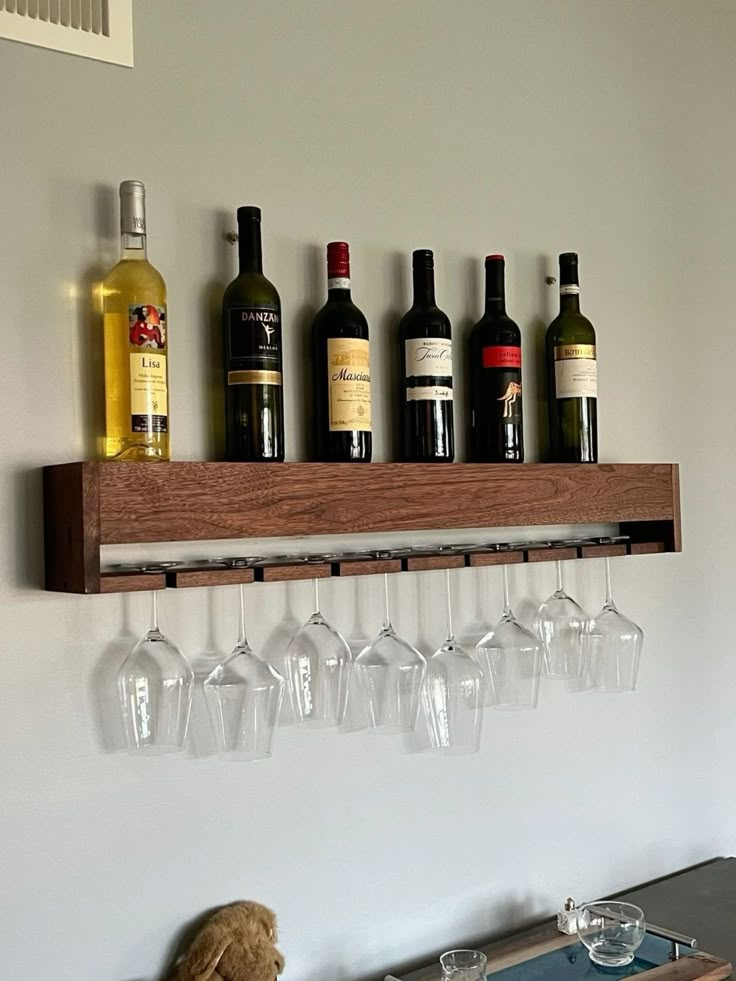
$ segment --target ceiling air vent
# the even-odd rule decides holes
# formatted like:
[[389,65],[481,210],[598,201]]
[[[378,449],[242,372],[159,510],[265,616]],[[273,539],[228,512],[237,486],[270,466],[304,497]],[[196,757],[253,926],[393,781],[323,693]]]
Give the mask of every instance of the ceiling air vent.
[[132,0],[0,0],[0,37],[125,66],[133,66]]

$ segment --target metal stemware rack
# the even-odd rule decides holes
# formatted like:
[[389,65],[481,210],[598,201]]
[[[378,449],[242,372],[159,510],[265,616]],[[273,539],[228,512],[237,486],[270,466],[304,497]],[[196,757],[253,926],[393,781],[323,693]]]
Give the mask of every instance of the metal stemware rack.
[[[44,467],[45,576],[48,590],[83,593],[99,593],[363,575],[681,551],[678,468],[676,464],[500,465],[150,463],[88,462]],[[284,538],[480,528],[524,528],[615,523],[618,533],[608,536],[461,543],[307,553],[298,550],[275,556],[208,557],[191,561],[154,560],[102,567],[100,550],[102,545]]]

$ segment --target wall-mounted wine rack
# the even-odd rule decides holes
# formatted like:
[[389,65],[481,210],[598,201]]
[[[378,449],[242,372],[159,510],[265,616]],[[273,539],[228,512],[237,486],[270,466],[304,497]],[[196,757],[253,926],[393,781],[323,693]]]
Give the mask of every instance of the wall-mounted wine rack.
[[[98,593],[357,575],[618,555],[681,551],[678,465],[674,464],[521,465],[459,464],[421,465],[388,463],[331,465],[314,463],[258,464],[180,462],[157,463],[80,462],[47,467],[44,474],[46,588],[57,592]],[[137,568],[102,570],[99,550],[102,545],[317,536],[481,528],[528,527],[616,523],[622,538],[566,545],[525,543],[469,549],[423,548],[421,553],[386,557],[338,555],[312,562],[296,556],[256,567],[161,565],[149,564],[150,573]]]

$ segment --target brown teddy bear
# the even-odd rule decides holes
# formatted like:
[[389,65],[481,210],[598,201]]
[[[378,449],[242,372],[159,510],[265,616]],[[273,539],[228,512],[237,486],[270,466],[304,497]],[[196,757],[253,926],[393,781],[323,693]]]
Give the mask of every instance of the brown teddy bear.
[[274,981],[283,970],[285,961],[275,944],[277,939],[275,914],[268,908],[255,902],[241,901],[221,907],[208,918],[191,943],[186,953],[176,964],[170,981]]

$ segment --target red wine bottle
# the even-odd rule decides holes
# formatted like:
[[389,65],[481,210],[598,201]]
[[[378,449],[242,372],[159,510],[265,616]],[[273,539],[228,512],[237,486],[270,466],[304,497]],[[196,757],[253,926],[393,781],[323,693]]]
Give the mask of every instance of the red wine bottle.
[[518,325],[507,316],[505,306],[505,261],[502,255],[489,255],[485,259],[486,281],[486,300],[484,317],[472,328],[470,341],[471,459],[475,462],[523,462],[523,407],[521,365],[521,335]]
[[437,307],[435,300],[433,253],[429,250],[415,250],[413,254],[413,305],[401,320],[399,330],[401,370],[401,459],[405,462],[453,462],[454,451],[451,324],[446,314]]
[[349,245],[344,242],[332,242],[327,245],[328,300],[315,317],[312,334],[313,350],[315,433],[315,460],[327,462],[370,462],[372,449],[370,352],[368,324],[363,314],[351,300]]

